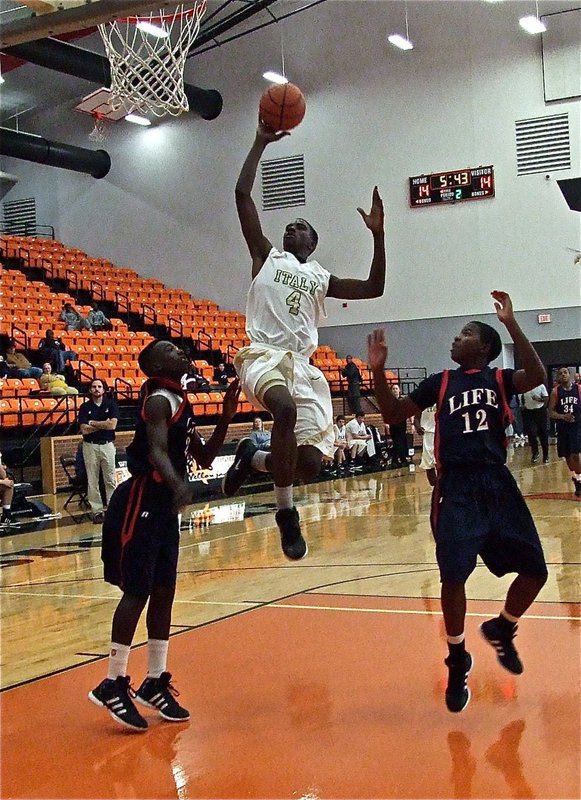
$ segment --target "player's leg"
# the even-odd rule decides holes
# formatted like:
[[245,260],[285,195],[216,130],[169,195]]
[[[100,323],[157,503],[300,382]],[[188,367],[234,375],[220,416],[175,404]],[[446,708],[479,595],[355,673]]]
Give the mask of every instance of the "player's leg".
[[177,516],[162,512],[157,515],[153,532],[159,544],[154,580],[150,595],[146,619],[148,638],[148,668],[147,675],[136,694],[136,701],[145,706],[156,710],[163,719],[173,722],[187,721],[190,717],[189,712],[179,704],[175,698],[179,694],[172,684],[172,675],[167,669],[170,630],[177,575],[177,568],[179,552],[179,520]]
[[140,731],[147,729],[147,722],[138,712],[132,700],[133,692],[127,670],[129,655],[136,627],[151,590],[152,563],[155,559],[155,551],[151,546],[147,525],[150,510],[146,503],[151,499],[146,478],[126,480],[113,494],[103,525],[102,552],[105,581],[124,588],[123,595],[114,613],[107,676],[98,686],[89,693],[89,699],[96,704],[107,709],[115,720],[124,726]]
[[491,532],[480,554],[487,567],[498,577],[516,572],[517,576],[510,585],[503,609],[497,617],[483,623],[480,627],[482,635],[495,649],[500,664],[513,674],[522,674],[523,666],[514,644],[519,621],[531,605],[546,582],[548,574],[542,547],[533,519],[512,475],[506,468],[490,487],[491,502],[485,511],[491,520]]
[[571,476],[574,486],[575,496],[581,496],[581,455],[578,451],[577,453],[571,452],[566,457],[566,462],[568,467],[572,474]]
[[2,509],[0,521],[0,524],[8,526],[12,522],[11,510],[11,506],[14,494],[13,481],[7,477],[5,485],[0,485],[0,500],[2,505]]
[[475,566],[479,547],[484,534],[485,527],[483,521],[474,513],[471,489],[464,486],[465,479],[461,474],[446,474],[438,483],[433,493],[431,522],[436,544],[436,556],[441,576],[441,602],[447,638],[448,656],[444,661],[448,669],[448,681],[445,698],[448,711],[460,712],[469,704],[471,693],[466,683],[474,661],[465,644],[465,626],[466,606],[465,583]]
[[547,412],[544,407],[537,412],[537,425],[538,433],[542,454],[543,463],[548,463],[549,457],[549,438],[548,427]]

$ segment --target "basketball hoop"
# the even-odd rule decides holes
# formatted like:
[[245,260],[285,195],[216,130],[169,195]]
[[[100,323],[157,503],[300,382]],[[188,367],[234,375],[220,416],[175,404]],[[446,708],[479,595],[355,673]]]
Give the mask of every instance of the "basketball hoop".
[[196,0],[194,7],[184,12],[184,4],[178,5],[172,14],[163,14],[128,17],[98,26],[111,67],[111,104],[114,109],[123,108],[129,113],[136,111],[150,112],[159,117],[169,114],[175,116],[190,109],[184,90],[184,68],[187,55],[199,32],[201,19],[206,11],[207,0]]
[[94,120],[94,126],[92,130],[88,135],[89,139],[94,142],[101,142],[106,139],[105,126],[105,115],[98,111],[93,111],[91,114]]

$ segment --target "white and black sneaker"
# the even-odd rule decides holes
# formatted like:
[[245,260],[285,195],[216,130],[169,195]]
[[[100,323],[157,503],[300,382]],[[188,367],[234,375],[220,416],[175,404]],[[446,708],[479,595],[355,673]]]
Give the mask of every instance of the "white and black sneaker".
[[106,708],[117,722],[129,728],[142,732],[148,728],[148,722],[140,715],[131,698],[136,696],[130,684],[130,676],[119,676],[115,679],[105,679],[94,689],[88,694],[88,698],[97,705]]
[[252,471],[251,460],[258,449],[250,439],[246,438],[240,441],[236,449],[234,461],[224,477],[222,484],[222,488],[223,494],[227,497],[235,495],[248,477]]
[[159,678],[147,677],[135,694],[136,701],[149,708],[157,710],[163,719],[175,722],[182,722],[190,719],[190,713],[175,700],[175,696],[179,696],[179,693],[171,683],[171,673],[163,672]]
[[470,653],[464,651],[461,658],[457,660],[449,656],[444,660],[449,672],[448,682],[445,694],[446,705],[449,711],[454,713],[458,713],[465,709],[469,702],[471,697],[471,693],[467,683],[467,678],[473,666],[473,660]]
[[505,669],[514,674],[518,675],[523,673],[524,668],[517,651],[513,643],[518,626],[516,624],[512,625],[510,623],[504,624],[497,618],[483,622],[480,628],[481,634],[496,651],[497,658],[499,662]]

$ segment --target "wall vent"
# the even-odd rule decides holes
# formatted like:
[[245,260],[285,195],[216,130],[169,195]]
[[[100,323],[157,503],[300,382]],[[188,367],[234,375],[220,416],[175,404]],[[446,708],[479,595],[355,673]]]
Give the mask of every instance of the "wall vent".
[[306,201],[305,187],[304,154],[298,156],[261,161],[262,187],[262,204],[265,211],[297,206],[305,205]]
[[3,203],[3,232],[8,234],[17,235],[34,235],[36,230],[37,223],[35,198],[28,198],[26,199],[11,201],[7,201]]
[[553,115],[515,121],[517,160],[517,176],[571,168],[571,159],[570,136],[568,113]]

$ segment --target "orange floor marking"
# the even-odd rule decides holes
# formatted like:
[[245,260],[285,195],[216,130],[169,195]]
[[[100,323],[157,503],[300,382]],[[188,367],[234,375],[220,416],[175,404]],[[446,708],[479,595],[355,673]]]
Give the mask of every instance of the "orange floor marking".
[[[126,732],[86,699],[86,693],[104,677],[104,660],[5,691],[1,696],[2,797],[7,798],[334,798],[571,798],[579,796],[580,727],[579,720],[580,622],[569,619],[571,605],[538,603],[532,611],[563,618],[523,620],[517,642],[526,670],[518,679],[501,669],[491,648],[478,635],[479,617],[467,620],[467,642],[476,662],[470,680],[473,700],[463,714],[451,715],[444,706],[445,668],[441,616],[434,614],[337,613],[341,607],[436,610],[438,601],[309,594],[284,601],[290,604],[327,607],[320,611],[263,607],[172,637],[169,666],[193,719],[186,725],[165,724],[146,711],[151,727],[143,736]],[[145,673],[146,651],[142,647],[131,654],[130,671],[137,684]],[[498,611],[498,603],[471,602],[471,612]]]

